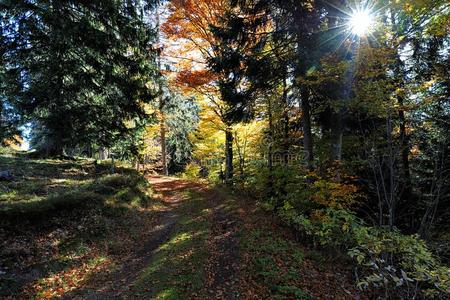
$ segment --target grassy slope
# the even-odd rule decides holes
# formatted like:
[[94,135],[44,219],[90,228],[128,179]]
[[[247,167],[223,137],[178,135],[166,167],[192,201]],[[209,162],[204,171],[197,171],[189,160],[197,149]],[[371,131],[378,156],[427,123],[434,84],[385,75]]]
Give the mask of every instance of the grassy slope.
[[0,182],[0,237],[2,241],[0,252],[0,297],[21,294],[30,296],[34,295],[46,297],[62,294],[81,285],[83,281],[93,273],[112,266],[114,255],[120,255],[140,239],[142,230],[149,226],[154,212],[158,211],[159,204],[152,200],[150,190],[145,180],[132,170],[119,167],[117,175],[109,175],[110,166],[104,165],[96,166],[90,161],[29,160],[24,157],[0,156],[1,169],[12,170],[15,180],[11,182]]

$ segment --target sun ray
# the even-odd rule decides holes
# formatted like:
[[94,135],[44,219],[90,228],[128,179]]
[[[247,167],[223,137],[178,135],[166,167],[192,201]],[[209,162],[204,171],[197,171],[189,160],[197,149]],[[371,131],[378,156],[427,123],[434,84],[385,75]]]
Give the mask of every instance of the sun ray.
[[369,10],[363,9],[358,9],[360,10],[353,11],[353,12],[350,19],[348,23],[349,28],[353,34],[357,35],[358,36],[365,36],[370,30],[373,24],[373,17],[370,12]]
[[348,32],[345,37],[346,38],[343,38],[337,46],[335,50],[332,52],[334,53],[338,52],[337,51],[342,45],[350,36],[353,33],[349,32]]
[[[323,41],[321,41],[319,45],[321,46],[332,40],[341,35],[346,31],[337,31],[337,33],[327,39]],[[345,38],[345,39],[348,38],[349,35],[348,34]]]
[[348,16],[351,16],[351,14],[347,11],[333,4],[328,1],[324,1],[325,3],[339,11]]

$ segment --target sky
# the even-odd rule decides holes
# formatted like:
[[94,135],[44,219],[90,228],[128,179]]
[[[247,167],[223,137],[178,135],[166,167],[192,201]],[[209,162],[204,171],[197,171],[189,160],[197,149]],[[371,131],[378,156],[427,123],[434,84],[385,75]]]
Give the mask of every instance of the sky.
[[23,143],[21,145],[21,150],[26,151],[30,150],[30,140],[31,128],[31,124],[27,123],[29,124],[25,124],[22,128],[20,128],[22,132]]

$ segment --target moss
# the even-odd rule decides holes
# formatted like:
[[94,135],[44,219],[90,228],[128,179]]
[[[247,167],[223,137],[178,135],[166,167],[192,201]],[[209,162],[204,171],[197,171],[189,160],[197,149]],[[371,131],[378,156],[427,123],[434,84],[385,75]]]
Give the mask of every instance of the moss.
[[58,160],[32,160],[21,157],[12,157],[0,156],[0,163],[13,171],[15,179],[13,182],[0,182],[0,218],[8,219],[24,216],[49,217],[49,214],[57,213],[62,210],[98,206],[108,210],[111,203],[118,203],[133,206],[147,206],[150,201],[149,187],[145,179],[131,170],[119,170],[124,174],[103,175],[98,173],[98,169],[94,168],[90,160],[81,160],[74,162],[70,162]]
[[87,191],[72,191],[74,192],[69,192],[50,196],[44,199],[36,198],[35,200],[25,201],[19,201],[4,203],[0,206],[0,216],[6,216],[4,217],[13,216],[35,214],[40,214],[51,211],[90,205],[94,205],[102,202],[103,198],[101,195]]

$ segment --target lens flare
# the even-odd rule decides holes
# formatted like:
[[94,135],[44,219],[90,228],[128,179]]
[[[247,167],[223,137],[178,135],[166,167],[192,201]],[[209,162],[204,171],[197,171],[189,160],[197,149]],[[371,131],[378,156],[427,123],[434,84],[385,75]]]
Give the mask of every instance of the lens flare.
[[359,10],[353,12],[350,17],[348,26],[352,33],[358,36],[365,36],[370,30],[373,24],[373,17],[368,10]]

